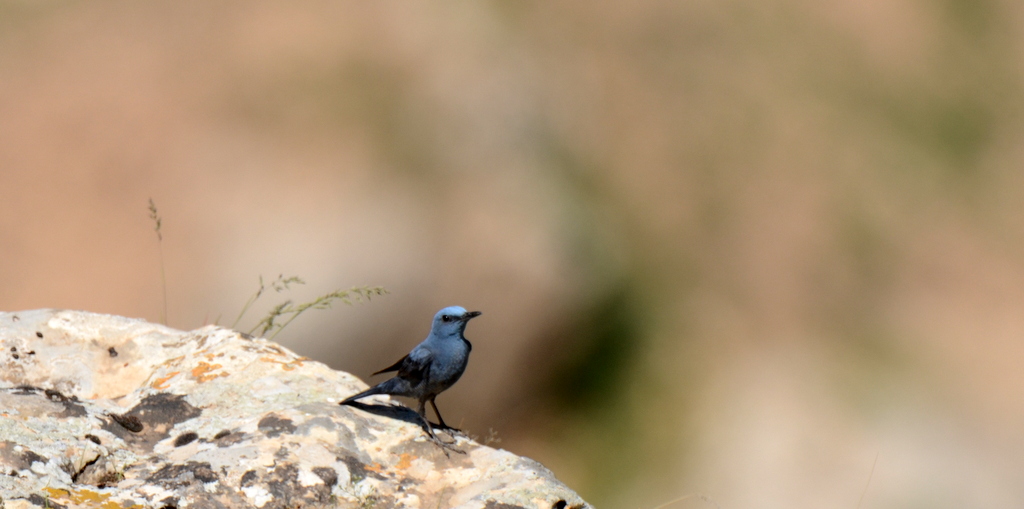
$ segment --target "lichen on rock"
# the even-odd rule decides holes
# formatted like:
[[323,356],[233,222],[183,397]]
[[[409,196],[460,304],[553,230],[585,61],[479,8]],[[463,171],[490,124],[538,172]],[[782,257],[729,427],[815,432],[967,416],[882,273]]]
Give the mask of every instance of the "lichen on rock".
[[263,509],[308,507],[513,508],[563,509],[587,507],[586,503],[538,463],[458,437],[458,446],[468,454],[449,456],[429,441],[407,408],[377,405],[382,411],[367,412],[337,405],[339,400],[366,387],[356,377],[300,356],[273,342],[210,325],[187,333],[135,319],[73,311],[38,310],[0,314],[0,495],[5,509],[36,507],[177,507],[258,507]]

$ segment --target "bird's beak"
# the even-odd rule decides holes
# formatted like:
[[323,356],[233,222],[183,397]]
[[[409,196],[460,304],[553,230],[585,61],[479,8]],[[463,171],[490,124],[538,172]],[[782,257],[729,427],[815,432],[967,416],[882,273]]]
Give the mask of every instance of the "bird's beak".
[[472,312],[468,312],[462,317],[462,321],[467,321],[482,314],[480,311],[470,311]]

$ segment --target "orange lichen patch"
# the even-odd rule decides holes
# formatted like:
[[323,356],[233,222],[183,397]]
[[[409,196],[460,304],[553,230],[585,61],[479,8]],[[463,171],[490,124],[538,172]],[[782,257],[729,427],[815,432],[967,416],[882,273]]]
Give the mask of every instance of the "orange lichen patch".
[[281,367],[287,371],[291,371],[297,367],[301,367],[305,361],[310,360],[309,358],[305,357],[299,357],[288,363],[286,363]]
[[382,466],[378,463],[374,463],[373,465],[369,465],[364,468],[367,470],[372,471],[379,474],[384,474],[384,470]]
[[46,487],[42,489],[48,493],[49,498],[65,499],[71,496],[71,492],[67,490],[54,488],[50,487]]
[[404,470],[410,467],[413,457],[408,453],[402,453],[400,456],[399,461],[396,465],[396,468],[400,470]]
[[156,389],[160,390],[164,390],[168,388],[166,384],[170,379],[180,374],[179,370],[168,374],[167,376],[159,378],[152,383],[151,386]]
[[269,362],[273,363],[280,364],[284,370],[289,371],[293,370],[297,367],[302,366],[304,362],[310,360],[309,358],[305,357],[300,357],[288,362],[283,362],[272,358],[266,357],[261,357],[260,360],[265,362]]
[[45,490],[51,499],[60,504],[103,509],[119,509],[135,507],[142,507],[131,502],[126,502],[127,506],[119,502],[110,500],[111,494],[99,492],[87,489],[76,489],[72,491],[47,487],[43,489]]
[[191,370],[191,374],[198,382],[202,383],[221,377],[225,377],[229,375],[225,373],[210,374],[215,371],[223,367],[221,364],[211,364],[201,361],[200,361],[198,366]]

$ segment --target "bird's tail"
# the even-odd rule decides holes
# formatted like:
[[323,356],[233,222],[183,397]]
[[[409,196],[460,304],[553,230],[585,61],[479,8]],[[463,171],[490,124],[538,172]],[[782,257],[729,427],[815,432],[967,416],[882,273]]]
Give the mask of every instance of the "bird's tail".
[[370,388],[366,390],[354,395],[347,398],[339,403],[339,405],[347,405],[357,400],[367,396],[384,393],[379,385]]

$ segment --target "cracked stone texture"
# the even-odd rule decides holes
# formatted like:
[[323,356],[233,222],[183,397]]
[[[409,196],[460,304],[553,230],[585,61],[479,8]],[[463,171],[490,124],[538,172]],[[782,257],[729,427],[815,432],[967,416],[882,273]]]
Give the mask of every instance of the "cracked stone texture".
[[75,311],[35,310],[0,314],[0,494],[4,508],[61,507],[295,508],[299,507],[522,508],[561,509],[589,507],[577,494],[555,479],[552,473],[536,462],[459,437],[456,446],[468,453],[445,455],[412,421],[410,409],[390,406],[386,395],[369,399],[370,411],[337,405],[341,399],[367,387],[355,377],[300,356],[275,343],[211,325],[187,333],[137,319]]

